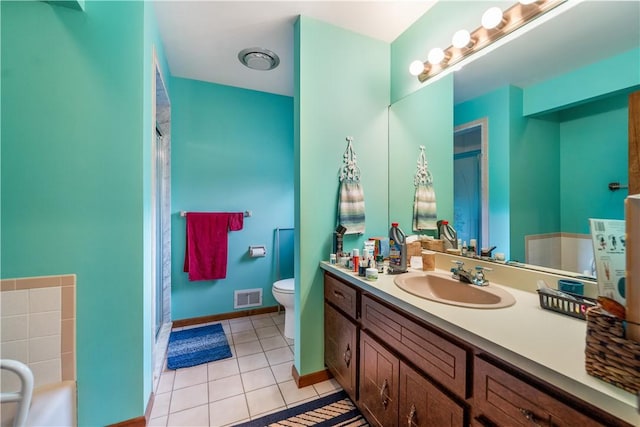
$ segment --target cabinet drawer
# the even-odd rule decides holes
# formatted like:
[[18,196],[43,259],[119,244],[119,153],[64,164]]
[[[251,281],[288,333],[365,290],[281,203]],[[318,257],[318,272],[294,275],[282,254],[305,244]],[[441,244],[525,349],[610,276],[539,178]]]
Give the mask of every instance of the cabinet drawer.
[[348,315],[353,319],[357,319],[357,292],[355,289],[330,275],[325,274],[324,279],[324,293],[325,299]]
[[398,425],[398,395],[399,359],[383,347],[374,339],[365,333],[361,333],[360,364],[361,374],[360,383],[359,402],[365,416],[370,423],[382,427],[394,427]]
[[357,387],[356,379],[357,367],[357,349],[358,345],[357,328],[354,324],[330,305],[325,302],[324,306],[325,310],[325,363],[338,382],[354,401],[357,399],[356,393]]
[[427,427],[431,426],[446,427],[462,427],[464,423],[464,408],[439,390],[427,380],[406,364],[400,361],[399,425],[406,425],[410,427]]
[[467,373],[467,367],[471,352],[434,333],[422,326],[366,296],[362,297],[362,327],[372,332],[414,364],[430,377],[437,381],[463,399],[467,398],[469,393],[466,377]]
[[496,366],[476,356],[474,367],[474,397],[476,417],[482,416],[498,426],[530,426],[534,425],[547,426],[578,426],[582,427],[603,426],[603,425],[520,379],[515,377]]

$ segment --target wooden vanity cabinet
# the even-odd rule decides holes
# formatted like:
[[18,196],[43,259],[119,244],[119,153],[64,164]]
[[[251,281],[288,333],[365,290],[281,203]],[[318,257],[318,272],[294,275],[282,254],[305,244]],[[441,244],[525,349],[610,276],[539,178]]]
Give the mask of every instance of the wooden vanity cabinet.
[[324,294],[325,298],[324,309],[324,328],[325,364],[336,380],[349,395],[353,401],[357,401],[358,395],[357,377],[358,370],[359,329],[357,325],[358,309],[358,290],[325,273],[324,286]]
[[325,272],[325,360],[329,369],[372,425],[387,427],[399,426],[464,426],[483,427],[492,426],[507,427],[524,426],[631,427],[628,423],[553,386],[413,316],[399,308]]

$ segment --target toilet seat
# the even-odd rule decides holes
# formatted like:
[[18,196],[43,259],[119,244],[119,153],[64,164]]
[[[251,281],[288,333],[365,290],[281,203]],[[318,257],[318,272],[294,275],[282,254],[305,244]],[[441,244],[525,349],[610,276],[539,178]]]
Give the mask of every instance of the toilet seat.
[[278,292],[281,293],[288,293],[293,294],[294,292],[294,278],[288,278],[290,279],[285,279],[277,281],[273,283],[273,289]]

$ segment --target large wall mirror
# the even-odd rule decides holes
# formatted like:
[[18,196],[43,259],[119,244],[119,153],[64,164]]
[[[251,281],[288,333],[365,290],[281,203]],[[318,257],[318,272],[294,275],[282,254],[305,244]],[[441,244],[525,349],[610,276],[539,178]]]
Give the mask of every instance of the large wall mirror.
[[[453,74],[453,95],[454,113],[450,144],[454,142],[454,128],[467,129],[467,124],[480,121],[485,126],[487,166],[487,193],[479,203],[480,215],[489,232],[479,244],[487,248],[494,245],[510,259],[538,266],[591,275],[593,254],[589,234],[589,218],[623,219],[627,189],[609,190],[609,183],[618,182],[624,186],[628,181],[628,94],[640,89],[640,1],[584,1],[576,4],[512,41],[477,59]],[[390,126],[390,164],[400,169],[400,155],[393,153],[394,126]],[[434,182],[444,178],[453,191],[453,175],[438,176],[434,173]],[[392,119],[401,123],[403,119],[394,103],[391,108]],[[397,187],[396,174],[390,174],[390,188]],[[451,167],[453,171],[454,150],[447,148]],[[392,218],[396,209],[390,202],[389,214]],[[453,217],[453,211],[445,206],[447,216]],[[399,103],[420,93],[422,88]]]

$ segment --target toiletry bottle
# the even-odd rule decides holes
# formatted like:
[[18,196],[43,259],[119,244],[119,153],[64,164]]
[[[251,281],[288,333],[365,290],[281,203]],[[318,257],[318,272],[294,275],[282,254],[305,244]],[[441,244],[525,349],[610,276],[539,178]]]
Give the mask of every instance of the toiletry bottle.
[[461,248],[461,255],[463,256],[467,256],[467,242],[465,241],[463,241]]
[[392,223],[392,226],[389,232],[389,273],[403,273],[407,271],[407,250],[405,240],[405,235],[402,230],[398,227],[398,223]]
[[455,230],[450,226],[448,221],[442,220],[440,224],[439,234],[444,243],[444,249],[457,249],[458,246],[457,241],[457,234]]
[[469,246],[467,251],[468,255],[473,256],[475,256],[477,253],[476,243],[476,239],[470,239],[470,241]]
[[359,249],[353,249],[352,252],[353,266],[353,270],[354,272],[358,272],[359,270]]
[[380,254],[376,256],[376,266],[378,270],[379,273],[383,273],[384,271],[384,260],[383,255]]

